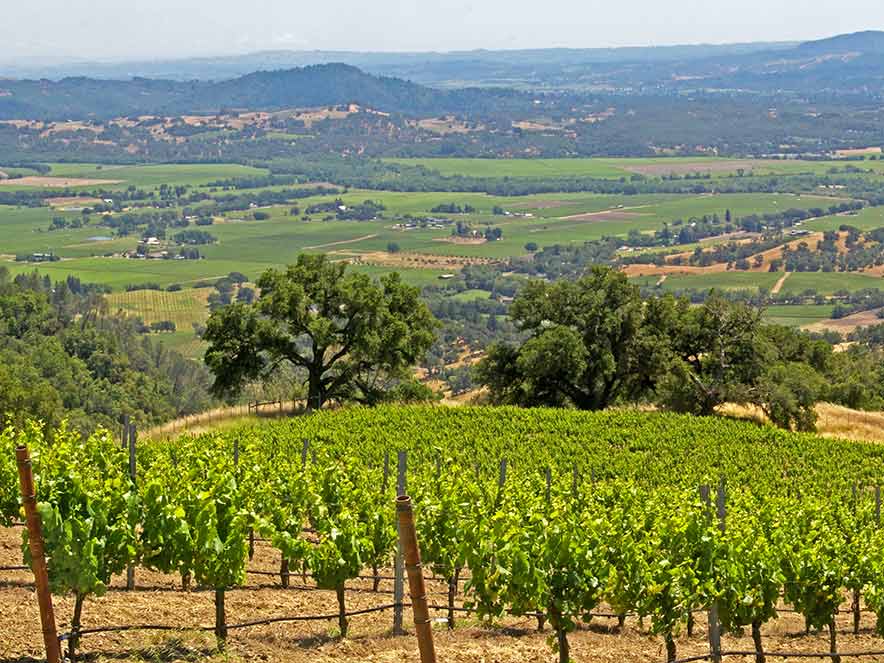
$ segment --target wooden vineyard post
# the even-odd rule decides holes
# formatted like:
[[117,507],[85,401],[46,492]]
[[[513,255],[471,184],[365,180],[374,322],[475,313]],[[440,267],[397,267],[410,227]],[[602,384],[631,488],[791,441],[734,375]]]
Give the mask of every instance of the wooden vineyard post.
[[501,489],[503,488],[506,482],[507,474],[507,460],[503,458],[500,462],[498,487]]
[[[710,652],[709,660],[713,663],[721,663],[721,632],[718,605],[717,601],[713,601],[709,608],[708,615],[708,636]],[[725,531],[725,518],[726,514],[724,481],[722,477],[717,490],[715,504],[715,513],[719,529],[722,535]],[[710,489],[709,485],[702,485],[700,489],[701,498],[711,510]]]
[[552,474],[550,468],[545,468],[545,501],[548,507],[551,502],[551,492]]
[[436,663],[436,658],[433,639],[431,622],[428,609],[426,591],[414,521],[411,499],[405,495],[399,495],[396,501],[400,546],[404,553],[406,570],[408,575],[410,595],[421,663]]
[[[397,518],[397,550],[394,568],[394,604],[393,635],[404,635],[403,622],[404,574],[403,552],[401,527]],[[405,451],[399,451],[397,467],[397,497],[406,495],[407,485],[406,486],[407,456]]]
[[27,447],[19,446],[16,450],[21,496],[26,515],[29,547],[39,606],[44,643],[48,663],[61,663],[61,650],[57,632],[51,595],[49,590],[48,571],[43,544],[41,519],[37,511],[36,498],[31,461]]
[[[136,482],[136,450],[137,432],[135,424],[129,424],[128,429],[128,460],[129,476],[133,486]],[[130,563],[127,567],[127,582],[126,587],[128,591],[134,590],[135,586],[135,565]]]

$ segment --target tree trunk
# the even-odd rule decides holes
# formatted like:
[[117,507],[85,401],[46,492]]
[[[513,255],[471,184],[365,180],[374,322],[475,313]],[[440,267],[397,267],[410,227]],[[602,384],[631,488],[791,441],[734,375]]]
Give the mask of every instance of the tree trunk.
[[676,645],[671,632],[667,632],[665,635],[665,640],[667,656],[667,663],[670,663],[676,660]]
[[623,629],[625,625],[626,615],[624,614],[619,614],[617,615],[618,625],[618,630],[622,630]]
[[225,606],[225,590],[222,588],[215,588],[215,634],[219,651],[224,651],[226,647],[227,632]]
[[694,618],[692,613],[688,615],[687,621],[687,625],[686,629],[688,638],[693,636]]
[[455,574],[449,581],[448,586],[448,629],[452,631],[455,627],[455,619],[454,610],[458,584],[458,574],[456,571]]
[[254,529],[250,527],[249,534],[249,538],[248,557],[249,561],[253,560],[255,549],[255,540]]
[[557,636],[559,655],[559,663],[569,663],[570,659],[569,644],[567,638],[567,634],[565,630],[561,629],[557,631]]
[[855,636],[859,633],[860,621],[860,589],[854,589],[852,599],[853,621],[853,632]]
[[379,570],[377,563],[372,565],[373,579],[373,592],[378,592],[380,584]]
[[307,403],[307,411],[310,412],[321,409],[323,404],[322,386],[321,383],[322,371],[321,366],[317,368],[312,367],[308,368],[309,373]]
[[290,583],[289,565],[289,561],[287,558],[283,557],[281,561],[280,568],[280,575],[281,583],[283,588],[288,588]]
[[545,627],[546,619],[545,615],[539,613],[536,615],[537,623],[537,632],[543,632]]
[[766,659],[762,645],[762,639],[760,627],[761,627],[761,622],[753,622],[751,626],[752,628],[752,637],[756,653],[755,659],[756,663],[765,663]]
[[832,620],[829,624],[830,648],[832,663],[841,663],[841,657],[836,654],[837,650],[836,635],[836,630],[834,616]]
[[82,610],[85,598],[85,594],[75,593],[75,599],[74,610],[71,623],[71,634],[68,646],[68,657],[72,663],[76,660],[76,651],[79,644],[79,634],[81,627],[81,622]]
[[345,588],[343,583],[342,583],[336,587],[336,591],[339,610],[339,627],[342,638],[347,638],[348,622],[346,615],[345,594]]
[[189,571],[183,571],[181,577],[182,591],[186,592],[190,592],[191,580],[191,575]]

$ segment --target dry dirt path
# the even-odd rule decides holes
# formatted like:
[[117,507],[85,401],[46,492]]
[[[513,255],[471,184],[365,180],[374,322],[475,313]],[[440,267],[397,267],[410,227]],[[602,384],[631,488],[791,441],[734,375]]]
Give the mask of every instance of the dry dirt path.
[[791,272],[785,272],[778,280],[772,288],[770,292],[774,295],[779,293],[788,277],[791,275]]

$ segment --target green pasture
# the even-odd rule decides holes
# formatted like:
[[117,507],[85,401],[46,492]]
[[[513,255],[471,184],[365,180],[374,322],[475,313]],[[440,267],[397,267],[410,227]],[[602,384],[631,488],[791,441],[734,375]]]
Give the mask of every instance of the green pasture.
[[581,177],[607,179],[627,178],[642,173],[649,177],[673,174],[711,173],[712,177],[734,176],[741,170],[746,174],[762,175],[775,174],[825,174],[833,168],[841,169],[848,165],[878,173],[884,172],[884,162],[867,160],[862,162],[839,160],[813,161],[791,160],[737,159],[721,157],[596,158],[524,159],[516,158],[408,158],[386,159],[387,162],[413,166],[420,165],[446,176],[537,178]]
[[809,230],[820,231],[836,230],[843,225],[852,226],[864,231],[884,228],[884,207],[867,207],[859,211],[820,218],[805,222],[804,227]]
[[77,163],[55,163],[51,165],[50,177],[70,177],[94,179],[123,180],[123,184],[114,185],[117,187],[133,185],[140,188],[156,188],[163,184],[174,186],[202,186],[216,180],[237,177],[249,177],[269,174],[267,170],[232,164],[173,164],[151,165],[108,165]]
[[802,327],[823,320],[830,319],[834,305],[826,304],[819,305],[813,304],[806,305],[772,305],[765,308],[764,319],[770,323],[796,327]]
[[480,289],[469,289],[451,296],[451,299],[462,302],[470,302],[489,299],[491,295],[491,291]]
[[700,290],[716,289],[721,290],[741,290],[756,291],[760,289],[770,290],[776,283],[782,274],[762,272],[729,271],[731,272],[716,272],[712,273],[683,275],[679,274],[669,276],[662,285],[663,290],[672,291],[691,289]]
[[862,273],[851,272],[847,273],[837,272],[794,272],[786,279],[780,293],[799,293],[809,290],[816,290],[819,294],[830,295],[842,290],[851,292],[869,288],[876,288],[884,290],[884,281],[881,277]]
[[[290,263],[303,252],[328,253],[343,259],[365,252],[386,251],[390,243],[398,244],[402,252],[499,259],[526,254],[525,245],[532,241],[541,247],[556,244],[579,243],[607,236],[624,236],[631,231],[651,232],[674,220],[717,214],[722,217],[728,209],[736,216],[824,204],[828,199],[811,195],[765,194],[610,196],[591,194],[544,195],[502,198],[483,194],[401,193],[353,190],[341,197],[349,206],[370,199],[382,202],[387,208],[384,219],[366,222],[325,220],[315,214],[309,222],[289,214],[290,204],[265,209],[271,218],[256,222],[252,212],[231,212],[206,229],[218,239],[217,243],[199,248],[206,259],[198,261],[144,261],[105,256],[136,247],[138,237],[99,239],[113,235],[110,229],[94,225],[75,230],[47,231],[53,216],[75,217],[80,213],[43,208],[19,208],[0,205],[0,254],[51,252],[63,257],[63,262],[40,266],[60,276],[78,272],[84,280],[106,283],[115,288],[150,281],[163,285],[194,282],[239,270],[253,277],[270,267]],[[451,228],[405,230],[395,227],[394,217],[406,215],[427,216],[440,202],[475,206],[477,213],[465,215],[437,215],[466,221],[476,228],[501,227],[504,236],[499,241],[470,244],[452,242]],[[329,195],[298,201],[301,211],[313,203],[334,199]],[[504,206],[518,215],[492,215],[494,206]],[[438,277],[439,270],[432,274],[412,275],[415,283]],[[31,265],[17,264],[15,270],[33,269]],[[208,177],[205,170],[198,177]]]

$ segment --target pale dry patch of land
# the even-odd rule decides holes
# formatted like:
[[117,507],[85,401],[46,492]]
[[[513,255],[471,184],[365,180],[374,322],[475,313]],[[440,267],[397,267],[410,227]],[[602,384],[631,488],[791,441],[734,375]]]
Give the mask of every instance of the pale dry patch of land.
[[103,203],[103,200],[92,197],[55,197],[51,198],[46,198],[45,201],[52,207],[67,207],[73,205],[89,206]]
[[479,245],[487,243],[487,240],[483,237],[473,237],[449,236],[448,237],[434,238],[431,241],[463,245]]
[[483,125],[470,125],[463,121],[459,120],[453,116],[445,116],[447,117],[420,119],[412,124],[426,131],[443,135],[448,134],[464,134],[484,129]]
[[[884,412],[855,410],[844,406],[830,403],[818,403],[815,407],[817,418],[817,433],[827,437],[876,442],[884,442]],[[759,423],[768,423],[768,419],[761,409],[756,406],[731,404],[721,405],[717,410],[718,414],[755,421]]]
[[831,319],[819,321],[803,327],[804,330],[815,332],[834,331],[846,335],[853,332],[862,327],[870,326],[880,324],[884,321],[879,317],[879,313],[884,309],[878,308],[854,313],[839,319]]
[[836,150],[834,154],[838,157],[850,157],[865,156],[878,155],[882,154],[882,147],[868,147],[864,148],[846,149]]
[[652,176],[669,175],[681,175],[697,173],[724,173],[735,172],[741,168],[748,172],[759,167],[781,165],[783,161],[771,160],[753,160],[749,161],[739,160],[719,160],[715,161],[680,161],[676,163],[657,163],[626,165],[622,168],[633,173]]
[[339,256],[355,263],[368,264],[387,267],[442,269],[456,271],[468,265],[486,265],[496,263],[493,259],[478,257],[452,256],[411,252],[400,252],[394,253],[379,251],[360,252],[356,251],[333,251],[328,254],[334,257]]
[[787,279],[791,274],[791,272],[786,272],[781,276],[771,290],[771,294],[774,295],[778,294],[781,290]]
[[82,178],[47,177],[39,176],[28,176],[20,178],[0,180],[0,186],[8,185],[42,188],[66,188],[87,186],[112,185],[122,183],[124,180],[115,180]]
[[705,267],[685,265],[669,265],[659,266],[651,264],[632,264],[620,266],[620,270],[629,277],[652,276],[687,275],[720,273],[728,271],[726,263],[717,263]]
[[563,217],[559,220],[588,221],[621,221],[632,220],[648,215],[646,214],[621,210],[607,210],[605,211],[588,213],[573,215]]

